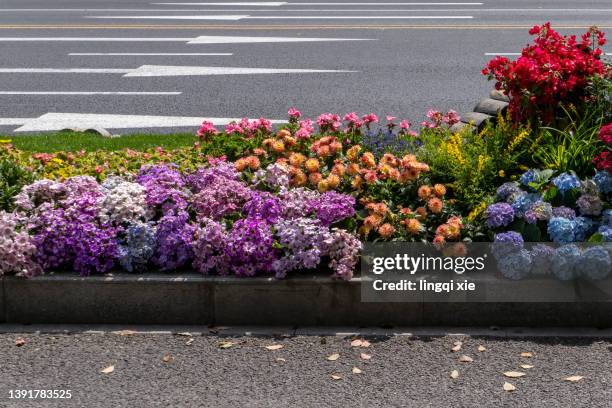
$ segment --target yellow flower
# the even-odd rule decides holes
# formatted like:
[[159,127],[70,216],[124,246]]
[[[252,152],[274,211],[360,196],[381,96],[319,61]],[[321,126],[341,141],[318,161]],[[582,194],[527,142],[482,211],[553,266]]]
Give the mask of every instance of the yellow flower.
[[502,178],[505,177],[505,172],[504,170],[500,170],[498,174],[500,178],[501,176]]
[[454,158],[459,164],[464,165],[465,163],[465,159],[462,153],[462,141],[460,133],[456,133],[449,137],[448,142],[443,145],[450,156]]
[[473,221],[481,216],[485,211],[488,205],[487,202],[483,201],[475,208],[471,211],[467,217],[468,221]]
[[10,139],[2,139],[4,140],[0,140],[0,144],[8,144],[12,142],[12,140]]
[[477,171],[477,173],[481,173],[484,169],[485,166],[489,160],[489,157],[481,154],[478,158]]
[[522,131],[517,135],[514,138],[510,143],[508,149],[509,152],[511,152],[525,139],[529,136],[530,132],[528,129],[526,129]]

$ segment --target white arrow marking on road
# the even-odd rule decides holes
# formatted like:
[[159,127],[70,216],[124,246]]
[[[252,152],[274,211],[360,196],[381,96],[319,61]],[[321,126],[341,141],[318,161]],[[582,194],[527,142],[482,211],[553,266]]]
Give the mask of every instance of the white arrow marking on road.
[[193,40],[193,38],[157,38],[151,37],[139,38],[103,37],[0,37],[0,42],[187,42]]
[[82,95],[110,95],[127,96],[131,96],[164,95],[181,95],[183,92],[144,92],[136,91],[138,92],[121,91],[117,92],[95,91],[0,91],[0,95],[64,95],[68,96],[73,95],[77,96]]
[[259,74],[273,74],[296,73],[348,73],[357,71],[341,70],[327,70],[305,69],[283,69],[261,68],[222,67],[179,66],[166,66],[144,65],[127,73],[124,77],[149,77],[172,76],[190,76],[213,75],[236,75]]
[[232,56],[234,53],[69,53],[68,56]]
[[[173,127],[189,127],[198,126],[204,121],[211,121],[215,126],[225,125],[233,121],[241,120],[237,118],[213,118],[191,117],[165,116],[131,115],[93,114],[71,113],[48,113],[36,118],[26,119],[17,124],[24,124],[19,128],[13,131],[18,132],[47,131],[59,130],[74,127],[86,128],[101,127],[109,129],[146,128]],[[286,121],[280,120],[270,120],[274,124],[286,123]]]
[[200,36],[188,42],[188,44],[221,44],[244,43],[276,43],[289,42],[287,43],[296,42],[326,42],[349,41],[371,41],[376,39],[343,38],[311,38],[289,37],[278,37],[228,36]]
[[124,68],[48,68],[0,68],[0,73],[55,74],[74,73],[97,74],[125,74],[124,77],[155,77],[180,76],[232,75],[269,74],[330,73],[352,73],[358,71],[344,70],[295,69],[255,68],[229,67],[175,66],[144,65],[134,69]]
[[179,16],[174,15],[170,16],[85,16],[85,18],[98,19],[141,19],[164,20],[210,20],[233,21],[237,21],[249,17],[248,15],[207,15],[185,16]]

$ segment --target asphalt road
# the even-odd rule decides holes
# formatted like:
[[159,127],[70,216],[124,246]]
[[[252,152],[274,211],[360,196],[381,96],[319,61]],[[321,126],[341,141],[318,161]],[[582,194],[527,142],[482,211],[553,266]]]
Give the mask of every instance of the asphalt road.
[[[580,33],[593,24],[612,29],[612,5],[609,0],[562,1],[542,0],[483,0],[479,2],[421,2],[393,0],[387,2],[349,1],[255,2],[196,2],[136,0],[0,0],[0,132],[10,132],[47,113],[63,113],[184,117],[159,119],[167,131],[192,129],[200,118],[266,117],[285,120],[287,108],[297,106],[307,117],[328,111],[344,114],[349,111],[387,113],[419,122],[429,107],[467,111],[493,86],[479,73],[491,54],[517,52],[529,39],[527,28],[549,20],[562,31]],[[348,71],[255,74],[229,75],[224,67]],[[104,117],[106,125],[129,128],[120,132],[131,132],[147,126],[147,118]],[[222,67],[204,76],[201,67],[187,75],[165,68],[159,66]],[[24,129],[51,129],[64,124],[61,116]],[[235,37],[272,37],[281,42],[237,43]],[[133,75],[142,66],[155,66],[153,76]],[[345,41],[285,42],[297,38],[340,39]],[[202,36],[213,36],[207,43],[192,41]],[[61,72],[75,67],[86,72]],[[166,54],[228,54],[232,55],[170,55]],[[60,72],[41,72],[51,68]]]
[[[290,335],[258,336],[144,334],[102,333],[51,334],[11,333],[0,335],[0,407],[72,407],[102,407],[119,406],[142,407],[168,406],[177,407],[347,407],[561,407],[609,407],[612,399],[612,344],[609,339],[540,337],[507,339],[474,336],[410,337],[368,337],[369,347],[351,347],[351,337]],[[70,390],[72,398],[60,400],[19,400],[10,398],[10,390],[38,390]],[[526,374],[520,378],[508,378],[502,373],[515,370]],[[450,351],[457,341],[463,342],[460,352]],[[506,381],[517,388],[511,392],[502,389]],[[582,376],[581,380],[572,383],[563,379],[572,376]],[[463,355],[473,358],[473,362],[458,362]],[[282,345],[279,350],[266,350],[271,345]],[[449,373],[457,369],[458,377],[453,379]],[[20,337],[25,343],[19,347],[15,343]],[[333,362],[328,358],[335,354],[340,355]],[[364,360],[360,353],[370,355],[370,359]],[[219,346],[230,341],[229,349]],[[531,353],[531,357],[523,357],[520,353]],[[355,366],[361,373],[352,373]],[[487,351],[477,351],[482,345]],[[533,368],[520,368],[525,364]]]

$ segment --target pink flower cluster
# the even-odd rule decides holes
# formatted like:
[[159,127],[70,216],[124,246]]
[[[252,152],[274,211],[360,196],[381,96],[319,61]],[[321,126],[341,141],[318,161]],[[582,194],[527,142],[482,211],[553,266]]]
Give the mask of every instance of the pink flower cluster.
[[424,121],[420,124],[425,128],[431,129],[440,128],[444,124],[450,127],[459,122],[461,118],[456,111],[450,110],[445,114],[437,110],[429,109],[426,115],[429,121]]

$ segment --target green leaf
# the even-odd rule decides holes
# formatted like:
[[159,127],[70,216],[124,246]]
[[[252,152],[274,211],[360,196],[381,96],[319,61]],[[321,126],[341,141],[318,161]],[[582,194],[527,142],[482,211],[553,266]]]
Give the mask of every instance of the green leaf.
[[592,235],[588,240],[589,243],[600,243],[604,242],[604,238],[602,234],[600,233],[596,233]]

